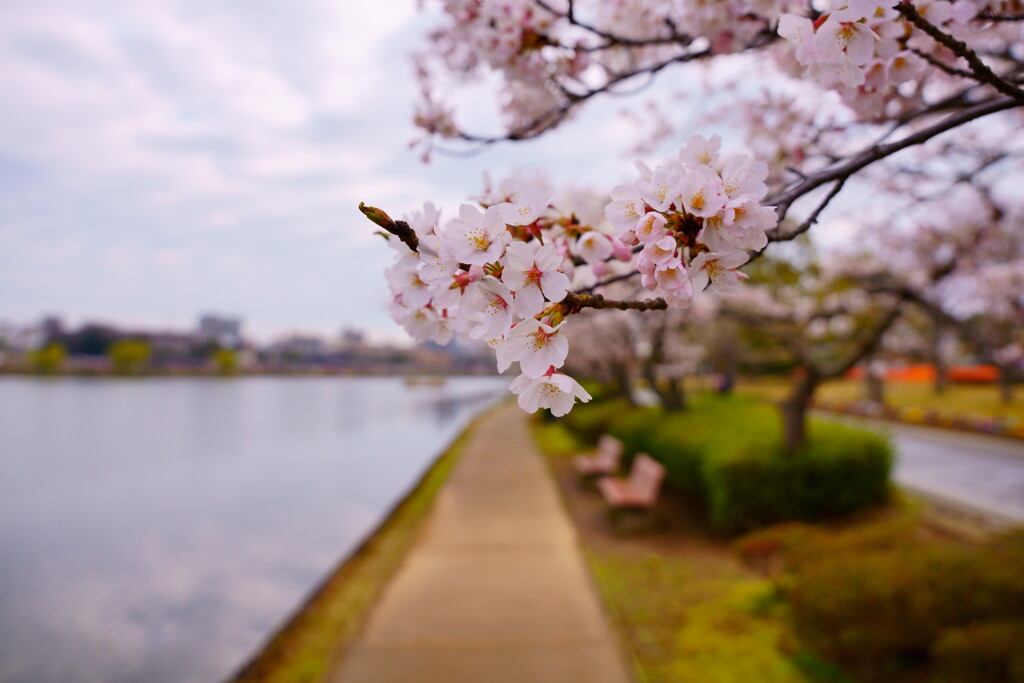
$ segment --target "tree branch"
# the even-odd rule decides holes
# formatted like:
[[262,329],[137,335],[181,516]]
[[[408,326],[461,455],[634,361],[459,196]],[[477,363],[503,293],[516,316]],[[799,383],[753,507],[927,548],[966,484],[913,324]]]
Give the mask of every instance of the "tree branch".
[[1024,104],[1024,92],[992,71],[988,66],[984,64],[978,55],[963,42],[956,39],[929,22],[920,14],[914,5],[905,1],[901,1],[894,8],[908,19],[913,25],[953,52],[967,61],[976,80],[989,84],[1005,95],[1014,99],[1020,104]]
[[588,51],[606,49],[617,46],[640,47],[663,44],[677,44],[688,45],[693,39],[689,36],[679,34],[671,23],[667,23],[671,32],[671,36],[664,38],[642,39],[630,39],[600,29],[596,27],[582,22],[575,17],[573,0],[569,0],[567,12],[563,14],[554,9],[543,0],[535,0],[536,4],[556,16],[564,17],[571,24],[589,32],[607,41],[604,45],[587,48]]
[[848,356],[843,360],[829,368],[819,368],[819,375],[824,379],[839,377],[854,367],[861,359],[871,355],[876,351],[884,335],[898,318],[901,310],[900,302],[898,300],[882,317],[873,329],[868,332]]
[[608,300],[599,294],[578,294],[569,292],[560,303],[567,308],[570,313],[577,312],[583,308],[629,310],[649,311],[654,310],[664,310],[668,307],[665,299],[659,298],[636,301],[628,301]]
[[695,52],[686,52],[652,66],[637,69],[615,76],[602,85],[582,93],[565,95],[568,101],[539,115],[527,123],[504,135],[498,136],[480,136],[459,132],[458,137],[465,141],[487,145],[505,141],[518,141],[532,139],[557,125],[577,105],[595,96],[609,91],[615,86],[634,77],[646,74],[653,76],[672,64],[683,63],[710,56],[712,54],[709,47]]
[[629,279],[639,274],[639,271],[635,270],[627,273],[617,275],[598,282],[588,287],[583,288],[576,292],[578,294],[583,294],[591,292],[598,288],[618,282]]
[[832,181],[844,180],[869,165],[904,149],[921,143],[964,124],[987,115],[1021,106],[1015,99],[996,98],[984,101],[964,109],[901,139],[890,143],[870,146],[840,163],[812,174],[774,197],[768,199],[765,203],[769,205],[775,204],[780,223],[794,201],[818,187]]
[[828,194],[824,198],[808,218],[795,229],[784,234],[780,234],[775,230],[771,231],[768,236],[769,242],[787,241],[791,240],[807,231],[817,220],[820,214],[841,190],[848,178],[848,176],[839,179]]

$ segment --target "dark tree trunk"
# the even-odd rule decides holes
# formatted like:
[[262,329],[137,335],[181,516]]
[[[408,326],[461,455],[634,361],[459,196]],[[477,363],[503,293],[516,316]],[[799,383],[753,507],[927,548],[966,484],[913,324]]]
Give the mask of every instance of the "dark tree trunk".
[[871,363],[865,365],[865,373],[867,400],[878,405],[884,405],[884,372],[880,372],[878,368],[872,368]]
[[612,365],[610,369],[612,377],[612,381],[616,395],[625,398],[631,407],[636,405],[632,390],[632,377],[627,367],[623,364],[616,363]]
[[686,410],[687,406],[685,390],[683,386],[683,380],[679,379],[668,379],[665,384],[665,388],[661,390],[657,390],[663,406],[667,411],[681,412]]
[[815,369],[797,368],[791,393],[781,404],[784,430],[785,446],[788,453],[793,453],[806,442],[807,426],[807,413],[820,379]]
[[685,393],[681,385],[681,380],[667,379],[659,382],[655,365],[651,362],[646,362],[643,368],[643,375],[650,388],[658,397],[659,402],[666,411],[682,411],[686,409]]
[[935,368],[934,391],[937,395],[941,395],[945,393],[948,387],[948,382],[947,369],[944,361],[937,358],[934,364]]
[[944,394],[948,386],[947,367],[941,351],[941,331],[937,331],[932,346],[932,360],[935,371],[934,386],[934,392],[938,395]]
[[1009,366],[1003,366],[998,366],[999,372],[999,385],[1001,401],[1005,405],[1010,405],[1013,401],[1013,368]]

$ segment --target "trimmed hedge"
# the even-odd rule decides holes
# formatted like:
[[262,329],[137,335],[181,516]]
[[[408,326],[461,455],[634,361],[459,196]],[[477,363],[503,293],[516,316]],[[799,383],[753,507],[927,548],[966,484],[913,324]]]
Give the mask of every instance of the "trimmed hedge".
[[788,456],[778,443],[769,446],[747,447],[723,457],[708,459],[704,464],[703,475],[708,486],[710,519],[715,526],[724,529],[747,529],[787,520],[811,521],[845,515],[867,506],[885,501],[888,494],[892,458],[890,444],[872,433],[833,423],[812,424],[807,444],[798,452]]
[[577,406],[566,418],[569,426],[590,442],[606,432],[623,441],[627,453],[647,452],[666,467],[666,482],[705,504],[711,524],[720,530],[736,532],[786,520],[813,521],[846,514],[887,499],[892,458],[889,442],[873,433],[829,422],[811,421],[807,445],[797,453],[786,454],[782,444],[781,419],[774,407],[746,397],[709,395],[697,397],[685,413],[665,413],[655,408],[634,408],[617,401]]

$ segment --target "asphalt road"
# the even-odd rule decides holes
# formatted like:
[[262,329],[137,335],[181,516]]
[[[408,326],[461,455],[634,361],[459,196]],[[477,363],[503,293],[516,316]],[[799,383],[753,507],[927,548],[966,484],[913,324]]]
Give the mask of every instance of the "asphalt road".
[[857,422],[891,435],[897,452],[894,478],[901,486],[914,492],[982,514],[996,527],[1024,524],[1024,441],[925,427],[850,418],[837,418]]

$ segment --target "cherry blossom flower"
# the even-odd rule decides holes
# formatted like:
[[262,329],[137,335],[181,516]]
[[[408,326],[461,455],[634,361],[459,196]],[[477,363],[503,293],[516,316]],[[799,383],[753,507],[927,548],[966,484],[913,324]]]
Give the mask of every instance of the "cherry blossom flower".
[[478,286],[474,291],[480,300],[479,305],[474,307],[482,310],[470,315],[470,321],[477,324],[470,333],[471,338],[480,339],[486,339],[502,338],[511,328],[513,320],[512,306],[513,302],[513,295],[510,289],[501,281],[491,276],[487,276],[480,281]]
[[637,182],[636,187],[645,203],[657,211],[665,211],[679,199],[681,180],[678,170],[665,166],[656,167],[650,180],[641,179]]
[[416,307],[426,305],[431,299],[429,287],[420,277],[418,268],[419,261],[415,254],[410,253],[407,257],[403,258],[385,270],[385,275],[391,290],[399,295],[405,305]]
[[440,211],[433,203],[428,201],[424,205],[422,211],[413,211],[407,219],[407,222],[417,235],[418,239],[422,241],[434,235],[440,216]]
[[514,326],[505,341],[510,356],[519,362],[522,373],[530,378],[540,377],[552,367],[558,368],[564,364],[568,351],[568,340],[558,332],[561,325],[552,327],[533,319],[526,319]]
[[548,408],[555,417],[561,417],[569,412],[577,399],[584,403],[590,401],[592,397],[587,393],[577,381],[565,374],[555,372],[532,378],[524,374],[516,378],[510,386],[510,391],[519,396],[518,403],[521,409],[528,413],[534,413],[540,408]]
[[690,276],[692,280],[694,290],[698,292],[702,291],[706,288],[716,290],[720,292],[728,292],[734,290],[742,280],[748,279],[745,274],[735,269],[750,259],[745,251],[736,250],[719,253],[711,252],[702,252],[693,259],[690,266]]
[[408,307],[396,302],[392,307],[392,317],[401,324],[410,335],[418,342],[432,341],[438,344],[447,344],[452,338],[454,333],[445,311],[439,312],[429,306]]
[[714,215],[724,208],[726,199],[721,180],[714,171],[707,167],[699,166],[687,173],[683,178],[680,185],[680,193],[682,197],[682,204],[686,211],[696,216],[705,217]]
[[540,246],[537,241],[529,243],[515,242],[509,246],[505,255],[505,266],[502,272],[502,280],[515,294],[515,310],[522,318],[538,314],[544,308],[545,298],[550,301],[559,301],[565,297],[570,282],[567,276],[558,270],[563,260],[551,245]]
[[633,231],[644,212],[644,202],[639,193],[633,186],[618,186],[612,190],[611,195],[612,201],[605,207],[605,215],[615,229],[620,233],[625,233]]
[[813,37],[814,47],[821,61],[827,64],[840,63],[847,58],[854,66],[863,66],[872,58],[876,41],[881,39],[866,23],[850,20],[856,15],[848,12],[836,11],[829,15],[825,22],[818,28]]
[[794,44],[796,48],[794,55],[799,63],[806,66],[818,61],[819,53],[814,44],[814,29],[813,22],[808,18],[793,14],[784,14],[780,18],[777,30],[780,36]]
[[679,152],[679,160],[686,165],[703,165],[712,166],[716,165],[721,141],[719,136],[713,135],[710,139],[706,139],[699,135],[692,135],[688,140],[686,146]]
[[672,237],[667,235],[658,240],[647,244],[642,253],[644,257],[656,266],[660,266],[674,259],[676,255],[677,247],[676,240]]
[[498,205],[502,216],[507,224],[515,226],[528,226],[537,220],[548,206],[549,202],[544,192],[537,186],[526,184],[520,184],[515,201]]
[[585,233],[577,240],[575,250],[577,255],[589,264],[596,264],[604,262],[613,255],[613,245],[607,236],[595,230],[592,230]]
[[648,243],[656,241],[665,236],[667,232],[665,228],[667,220],[663,214],[656,212],[648,212],[640,219],[635,228],[635,234],[638,241],[644,243]]
[[655,271],[655,276],[659,286],[667,291],[684,290],[692,290],[692,284],[688,275],[686,267],[677,259],[672,259],[657,267]]
[[442,235],[442,250],[445,256],[458,262],[473,265],[484,265],[498,260],[511,240],[511,236],[499,208],[495,206],[488,207],[484,213],[472,205],[464,204],[460,208],[459,218],[449,222]]

